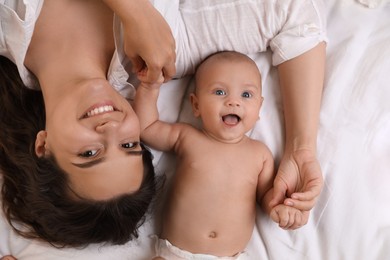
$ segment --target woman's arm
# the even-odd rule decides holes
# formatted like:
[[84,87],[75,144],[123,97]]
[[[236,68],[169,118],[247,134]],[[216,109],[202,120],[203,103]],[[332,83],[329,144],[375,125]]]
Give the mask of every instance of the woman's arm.
[[274,183],[274,193],[271,205],[275,205],[281,203],[295,207],[301,210],[308,211],[313,207],[321,191],[323,184],[323,179],[321,169],[318,161],[316,157],[316,146],[320,107],[322,95],[324,77],[325,61],[325,43],[320,43],[316,47],[301,55],[293,59],[280,64],[278,68],[279,72],[282,96],[284,107],[286,134],[286,144],[284,153]]
[[175,51],[175,42],[170,27],[160,13],[154,7],[149,0],[104,0],[105,3],[118,15],[122,22],[124,31],[124,51],[133,64],[134,72],[146,74],[146,79],[148,83],[155,83],[158,79],[162,71],[165,82],[171,79],[176,72],[175,65],[176,54]]

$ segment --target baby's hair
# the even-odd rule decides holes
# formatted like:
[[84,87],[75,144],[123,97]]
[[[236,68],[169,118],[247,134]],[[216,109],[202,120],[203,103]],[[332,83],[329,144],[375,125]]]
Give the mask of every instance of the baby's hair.
[[145,148],[143,153],[144,175],[140,189],[136,193],[122,195],[105,201],[97,201],[74,198],[69,190],[69,181],[68,176],[58,165],[54,157],[38,158],[35,152],[35,141],[37,133],[45,127],[45,113],[44,102],[41,91],[35,91],[25,87],[14,63],[0,55],[0,170],[2,185],[2,208],[9,223],[16,232],[24,237],[44,240],[57,247],[83,247],[89,244],[107,242],[113,244],[122,244],[138,236],[138,229],[145,220],[145,215],[156,193],[157,178],[155,178],[151,152]]
[[[221,52],[216,52],[211,54],[208,56],[197,66],[194,79],[195,79],[195,87],[197,84],[197,82],[202,75],[203,69],[208,63],[214,61],[218,61],[243,62],[247,62],[257,68],[257,64],[248,56],[242,53],[234,51],[219,51]],[[259,76],[261,77],[260,73],[259,71]]]

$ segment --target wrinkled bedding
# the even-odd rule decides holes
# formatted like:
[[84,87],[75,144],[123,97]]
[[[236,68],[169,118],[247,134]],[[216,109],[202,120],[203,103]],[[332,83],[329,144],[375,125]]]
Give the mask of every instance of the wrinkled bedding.
[[[327,49],[327,62],[318,140],[318,154],[324,177],[324,187],[307,225],[295,231],[286,231],[281,229],[259,211],[252,238],[246,250],[251,259],[286,259],[295,260],[310,259],[317,260],[354,259],[390,259],[390,158],[390,5],[388,1],[373,1],[377,5],[366,6],[369,1],[339,0],[325,0],[329,43]],[[22,239],[13,232],[5,221],[4,217],[0,218],[0,256],[11,253],[21,260],[50,259],[149,259],[153,254],[153,241],[149,236],[158,231],[159,224],[158,219],[159,206],[158,201],[156,214],[150,214],[141,230],[139,239],[120,246],[92,245],[83,249],[56,249],[44,243]],[[251,56],[262,70],[264,102],[259,121],[249,135],[266,143],[274,154],[275,160],[279,163],[283,149],[283,115],[277,71],[271,64],[271,52],[267,52]],[[158,105],[162,119],[172,122],[177,120],[196,123],[193,119],[188,101],[188,91],[192,85],[191,76],[169,82],[163,86]],[[157,172],[170,177],[174,171],[174,159],[172,155],[154,152]]]

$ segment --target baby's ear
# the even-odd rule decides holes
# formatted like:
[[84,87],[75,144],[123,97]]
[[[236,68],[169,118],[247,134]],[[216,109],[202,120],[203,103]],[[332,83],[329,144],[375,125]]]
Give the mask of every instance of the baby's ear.
[[47,148],[46,144],[47,132],[43,130],[42,130],[38,132],[35,143],[35,152],[37,156],[37,157],[42,158],[40,157],[45,156],[49,155],[49,151]]
[[[261,97],[260,106],[260,110],[261,108],[263,104],[264,98],[264,97]],[[258,120],[260,120],[260,111],[259,112]]]
[[190,99],[192,106],[193,113],[195,117],[199,117],[200,116],[199,105],[197,96],[193,93],[190,94]]

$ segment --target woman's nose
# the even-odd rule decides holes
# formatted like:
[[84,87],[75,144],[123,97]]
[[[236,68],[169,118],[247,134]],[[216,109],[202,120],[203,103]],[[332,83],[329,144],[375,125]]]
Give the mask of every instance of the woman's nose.
[[119,125],[119,122],[113,121],[105,121],[96,126],[96,128],[95,128],[98,133],[104,133],[117,129]]

